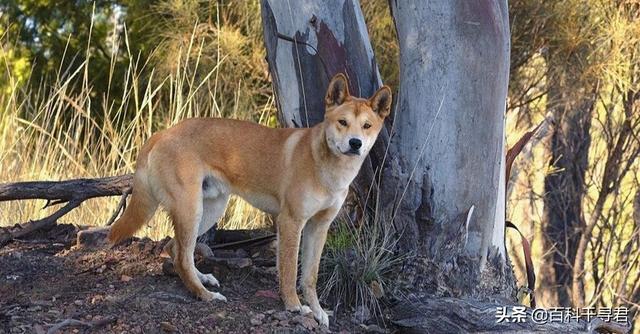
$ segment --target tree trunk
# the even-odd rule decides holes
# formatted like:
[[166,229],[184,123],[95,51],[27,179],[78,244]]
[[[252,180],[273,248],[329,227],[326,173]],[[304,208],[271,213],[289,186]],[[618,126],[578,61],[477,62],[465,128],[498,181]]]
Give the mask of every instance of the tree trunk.
[[[584,55],[579,53],[572,56],[551,49],[548,55],[559,59],[548,58],[547,62],[551,68],[548,81],[549,89],[547,107],[556,121],[550,140],[550,161],[551,171],[545,178],[544,214],[546,222],[545,227],[545,249],[553,250],[551,258],[553,273],[553,284],[557,292],[557,305],[568,306],[572,304],[572,295],[570,291],[573,279],[573,267],[581,234],[586,224],[583,212],[583,199],[586,193],[585,175],[588,165],[588,153],[591,142],[590,131],[592,115],[595,101],[595,83],[581,81],[582,73],[568,73],[564,68],[579,68]],[[557,62],[563,63],[556,66]]]
[[[267,57],[280,118],[280,123],[287,127],[310,127],[324,120],[324,96],[330,79],[337,73],[345,73],[348,77],[350,93],[355,96],[369,98],[382,84],[362,12],[358,0],[296,1],[262,0],[262,16]],[[384,154],[384,145],[388,140],[388,130],[383,128],[376,144],[364,164],[359,175],[354,182],[353,187],[361,203],[366,202],[374,173],[378,168]]]
[[515,292],[513,273],[507,258],[504,241],[505,217],[505,146],[504,121],[509,69],[510,35],[506,0],[475,0],[471,1],[390,1],[400,46],[400,91],[397,98],[396,116],[387,164],[383,172],[382,203],[392,203],[383,210],[393,218],[401,236],[399,244],[405,252],[414,254],[407,277],[409,286],[439,295],[514,298]]

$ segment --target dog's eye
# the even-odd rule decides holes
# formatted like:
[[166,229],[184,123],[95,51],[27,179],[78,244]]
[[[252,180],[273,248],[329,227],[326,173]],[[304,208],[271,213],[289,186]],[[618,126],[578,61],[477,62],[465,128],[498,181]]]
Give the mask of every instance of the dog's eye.
[[346,120],[341,119],[341,120],[338,121],[340,125],[345,126],[345,128],[348,124]]
[[363,127],[365,129],[369,129],[371,126],[371,124],[367,123],[365,123]]

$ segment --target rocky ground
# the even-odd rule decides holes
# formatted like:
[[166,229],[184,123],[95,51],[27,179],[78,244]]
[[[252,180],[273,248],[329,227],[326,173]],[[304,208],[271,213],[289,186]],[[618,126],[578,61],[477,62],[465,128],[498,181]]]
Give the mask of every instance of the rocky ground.
[[173,273],[171,265],[162,256],[162,249],[167,240],[156,242],[147,239],[137,240],[112,248],[93,249],[86,247],[76,247],[76,227],[69,225],[60,225],[53,229],[30,238],[12,242],[0,250],[0,333],[154,333],[165,332],[188,333],[237,333],[374,332],[388,332],[376,324],[363,324],[347,311],[331,316],[330,329],[320,327],[312,317],[285,312],[277,293],[277,280],[272,245],[267,242],[253,248],[215,251],[216,261],[205,261],[202,257],[198,262],[201,271],[214,273],[221,283],[221,288],[215,289],[229,298],[227,303],[199,301],[192,297]]

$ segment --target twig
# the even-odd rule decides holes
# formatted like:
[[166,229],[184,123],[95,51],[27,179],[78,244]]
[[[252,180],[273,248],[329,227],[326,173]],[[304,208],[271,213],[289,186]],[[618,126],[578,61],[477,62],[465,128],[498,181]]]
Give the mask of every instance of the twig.
[[210,248],[213,249],[237,248],[242,246],[251,245],[257,246],[257,245],[268,242],[276,238],[276,234],[271,234],[269,235],[263,236],[245,240],[243,240],[221,244],[214,245]]
[[126,200],[131,191],[131,187],[128,191],[124,192],[122,195],[117,207],[115,211],[108,221],[106,225],[109,226],[113,224],[113,223],[121,212],[125,209],[126,209]]
[[83,202],[80,200],[71,200],[63,207],[48,217],[38,220],[29,222],[16,228],[12,231],[6,231],[6,234],[0,236],[0,248],[12,241],[13,239],[25,236],[35,231],[48,227],[52,227],[60,217],[61,217],[80,205]]

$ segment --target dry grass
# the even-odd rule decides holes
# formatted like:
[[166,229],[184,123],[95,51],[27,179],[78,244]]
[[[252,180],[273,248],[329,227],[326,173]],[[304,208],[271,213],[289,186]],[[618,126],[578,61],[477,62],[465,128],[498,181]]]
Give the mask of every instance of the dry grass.
[[[115,61],[118,55],[113,55],[111,74],[117,66],[127,66],[124,77],[109,76],[112,81],[118,80],[125,83],[123,92],[92,92],[89,69],[90,59],[76,67],[59,72],[53,84],[36,86],[20,83],[8,69],[5,78],[10,86],[7,94],[0,94],[0,183],[31,180],[53,180],[114,175],[132,172],[138,149],[153,132],[170,126],[185,118],[204,116],[230,117],[253,120],[265,124],[273,124],[275,109],[271,98],[262,99],[262,104],[243,105],[243,110],[237,107],[241,104],[221,103],[228,95],[226,91],[235,88],[217,84],[218,78],[228,76],[220,70],[226,67],[229,57],[219,52],[215,63],[205,67],[200,61],[205,40],[194,33],[183,43],[176,43],[172,55],[176,65],[159,78],[156,72],[157,63],[152,60],[123,64]],[[92,199],[63,218],[62,222],[84,225],[100,225],[106,222],[115,209],[118,198]],[[15,201],[0,203],[0,225],[11,225],[46,216],[56,208],[43,210],[44,201]],[[249,228],[263,225],[268,222],[266,215],[233,198],[223,221],[224,228]],[[158,214],[150,226],[139,233],[155,239],[172,234],[165,214]],[[243,94],[256,94],[253,87],[238,79],[234,99],[239,100]],[[0,61],[6,61],[8,50],[3,45]],[[123,96],[119,103],[112,102],[111,95]],[[128,54],[127,59],[137,59]],[[230,39],[227,43],[238,43]]]
[[349,221],[345,218],[340,218],[334,223],[336,227],[328,236],[320,272],[321,298],[332,305],[333,310],[345,306],[367,311],[372,316],[382,320],[382,308],[380,302],[386,293],[395,289],[394,272],[406,257],[394,253],[395,247],[398,240],[396,234],[392,232],[393,224],[389,221],[383,221],[373,217],[366,217],[356,223]]

